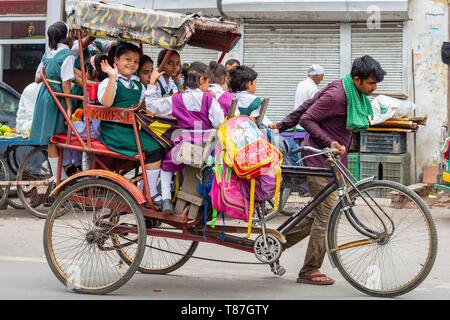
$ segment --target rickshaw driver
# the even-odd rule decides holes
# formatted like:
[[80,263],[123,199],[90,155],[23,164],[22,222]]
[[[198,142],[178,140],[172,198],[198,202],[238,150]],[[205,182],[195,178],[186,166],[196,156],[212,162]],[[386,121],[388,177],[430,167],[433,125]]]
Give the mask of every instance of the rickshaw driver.
[[[342,163],[347,166],[348,149],[353,136],[352,129],[356,131],[362,129],[352,125],[356,122],[351,118],[356,109],[360,111],[371,109],[367,96],[372,94],[377,88],[377,83],[382,82],[386,73],[378,62],[370,56],[364,56],[354,60],[351,73],[342,79],[333,82],[278,123],[269,124],[269,128],[284,131],[299,124],[307,131],[303,145],[321,149],[328,147],[339,149],[342,158]],[[312,215],[307,217],[291,231],[286,236],[286,249],[292,246],[309,236],[310,237],[303,267],[296,282],[317,285],[331,285],[335,283],[333,279],[320,272],[326,252],[325,236],[328,219],[337,197],[334,193],[317,206]],[[327,178],[307,176],[309,193],[314,196],[320,192],[328,183]],[[329,168],[325,156],[305,158],[305,163],[309,167]],[[368,114],[361,112],[359,119],[368,127]]]

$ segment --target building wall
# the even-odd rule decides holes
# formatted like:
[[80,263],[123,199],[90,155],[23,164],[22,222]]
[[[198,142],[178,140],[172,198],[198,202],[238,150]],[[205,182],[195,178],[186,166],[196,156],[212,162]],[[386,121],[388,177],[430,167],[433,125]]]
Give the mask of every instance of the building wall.
[[64,8],[63,0],[48,0],[47,3],[48,12],[47,13],[47,27],[56,22],[61,20],[63,16],[63,6]]
[[[409,10],[411,19],[408,23],[408,31],[409,55],[408,59],[409,73],[409,95],[412,100],[415,90],[416,116],[428,116],[428,122],[426,127],[421,127],[416,137],[416,153],[417,157],[415,161],[416,166],[412,171],[416,173],[416,181],[421,181],[421,177],[423,166],[437,165],[439,157],[439,152],[442,141],[442,127],[447,124],[447,66],[442,63],[440,51],[443,41],[448,41],[448,5],[446,0],[410,0]],[[412,73],[412,64],[415,70],[415,77],[413,82]],[[414,52],[414,63],[413,61],[411,48]],[[414,150],[410,151],[414,157]],[[415,88],[412,87],[415,81]]]

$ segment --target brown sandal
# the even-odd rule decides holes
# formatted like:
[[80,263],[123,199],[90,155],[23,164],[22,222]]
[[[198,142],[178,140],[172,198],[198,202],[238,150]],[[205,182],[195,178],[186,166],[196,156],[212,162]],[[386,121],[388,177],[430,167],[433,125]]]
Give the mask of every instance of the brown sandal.
[[[333,285],[336,281],[321,273],[317,273],[319,274],[304,275],[300,277],[297,278],[297,283],[309,284],[314,285],[322,285],[320,286],[327,285]],[[316,280],[314,279],[319,279],[317,278],[325,278],[328,280]]]

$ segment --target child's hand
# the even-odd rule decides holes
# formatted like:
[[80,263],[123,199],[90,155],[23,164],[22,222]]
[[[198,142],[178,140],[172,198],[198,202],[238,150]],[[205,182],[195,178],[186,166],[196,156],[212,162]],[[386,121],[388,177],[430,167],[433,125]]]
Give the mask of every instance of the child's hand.
[[272,123],[268,125],[268,129],[269,128],[273,130],[278,129],[277,124],[276,123]]
[[164,71],[160,72],[159,72],[157,68],[155,68],[152,73],[151,75],[150,84],[154,86],[159,78],[161,78],[159,77],[165,73]]
[[101,68],[103,72],[109,76],[109,78],[113,78],[116,79],[118,75],[118,71],[117,66],[114,62],[114,68],[110,66],[110,65],[107,60],[103,60],[102,62],[101,60]]

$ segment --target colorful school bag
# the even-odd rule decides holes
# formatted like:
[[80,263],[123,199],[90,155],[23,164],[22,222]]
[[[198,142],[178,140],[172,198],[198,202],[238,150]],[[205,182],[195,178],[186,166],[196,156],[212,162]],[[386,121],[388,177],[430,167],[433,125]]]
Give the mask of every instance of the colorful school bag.
[[[250,197],[250,184],[248,180],[239,179],[230,167],[223,163],[221,156],[221,148],[219,144],[214,151],[215,157],[215,164],[213,170],[213,176],[211,189],[209,193],[214,210],[213,215],[213,222],[217,216],[217,212],[221,212],[234,219],[248,221],[249,216],[248,214],[250,205],[248,200]],[[260,201],[264,201],[272,199],[276,187],[275,178],[266,175],[256,178],[255,200]]]
[[278,209],[279,196],[281,181],[281,167],[282,157],[281,153],[277,148],[270,144],[251,118],[247,116],[238,116],[228,120],[221,125],[218,130],[218,137],[219,143],[222,149],[221,154],[225,165],[231,168],[238,178],[250,180],[250,201],[248,213],[248,229],[247,236],[250,236],[255,199],[256,179],[264,175],[273,176],[276,178],[276,183],[274,201],[274,211]]
[[212,204],[214,209],[213,216],[213,221],[217,216],[217,212],[221,212],[232,218],[246,221],[248,220],[248,216],[245,205],[245,201],[243,193],[241,191],[240,185],[237,176],[232,171],[232,169],[225,165],[216,165],[214,169],[214,176],[210,193]]

